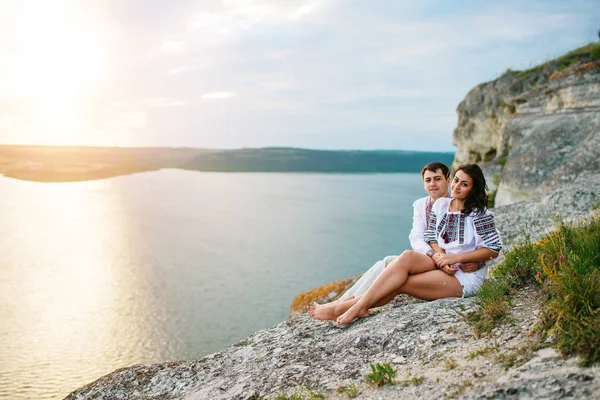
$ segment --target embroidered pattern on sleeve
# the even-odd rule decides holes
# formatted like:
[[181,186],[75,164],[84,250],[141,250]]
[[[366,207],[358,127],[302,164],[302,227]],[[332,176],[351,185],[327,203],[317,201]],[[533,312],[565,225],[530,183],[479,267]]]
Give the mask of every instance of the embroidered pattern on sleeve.
[[474,222],[475,228],[478,235],[482,238],[486,245],[489,249],[495,252],[500,252],[502,245],[499,235],[496,231],[494,219],[493,215],[483,215],[485,216],[475,217]]
[[432,210],[430,214],[428,222],[426,231],[424,233],[424,238],[425,242],[429,243],[432,242],[437,242],[436,233],[435,229],[437,218],[435,212]]

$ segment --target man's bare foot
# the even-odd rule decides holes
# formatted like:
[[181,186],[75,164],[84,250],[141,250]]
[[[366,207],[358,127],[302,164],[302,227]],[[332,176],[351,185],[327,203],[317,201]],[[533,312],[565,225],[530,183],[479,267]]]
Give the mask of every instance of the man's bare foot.
[[359,303],[356,303],[345,312],[339,316],[336,320],[337,324],[341,325],[344,324],[349,324],[357,318],[364,318],[368,317],[369,313],[368,308],[366,308]]

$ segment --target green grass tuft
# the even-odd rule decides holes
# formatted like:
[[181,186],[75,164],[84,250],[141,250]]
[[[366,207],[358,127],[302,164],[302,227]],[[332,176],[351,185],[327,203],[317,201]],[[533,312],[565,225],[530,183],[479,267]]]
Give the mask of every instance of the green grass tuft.
[[274,400],[324,400],[325,396],[321,394],[312,391],[306,388],[302,387],[296,387],[293,393],[289,394],[283,393],[279,393],[275,395]]
[[545,62],[529,69],[523,71],[508,69],[502,76],[518,75],[522,79],[527,79],[530,74],[540,70],[549,63],[556,63],[560,70],[564,70],[572,64],[581,60],[585,61],[588,60],[596,60],[600,59],[600,43],[591,43],[571,51],[570,52],[559,57]]
[[508,369],[512,367],[517,367],[525,363],[530,360],[534,356],[536,351],[540,348],[540,345],[536,343],[530,343],[522,346],[514,351],[510,352],[502,353],[496,356],[496,361],[501,364],[503,368]]
[[518,246],[505,253],[504,262],[493,270],[493,276],[503,280],[508,289],[518,289],[533,283],[535,283],[535,279],[536,273],[539,269],[541,252],[539,247],[536,243],[532,243],[529,236],[526,235],[524,241]]
[[378,387],[380,387],[386,384],[393,384],[397,372],[392,367],[390,363],[383,364],[378,363],[374,364],[370,364],[372,372],[365,376],[366,380],[371,383]]
[[480,356],[485,357],[486,357],[492,352],[498,351],[498,346],[496,345],[494,346],[487,346],[478,350],[472,352],[467,355],[466,357],[468,360],[472,360]]
[[398,384],[399,384],[403,386],[419,386],[423,383],[424,379],[424,376],[417,376],[419,377],[414,377],[404,380],[398,382]]
[[490,209],[495,207],[495,198],[497,194],[497,189],[489,193],[488,198],[488,203],[487,208]]
[[467,320],[472,323],[476,334],[479,337],[485,334],[489,336],[496,325],[501,321],[510,321],[509,306],[510,301],[508,288],[503,280],[494,280],[490,279],[485,282],[477,294],[475,300],[480,307],[475,311],[465,316]]
[[352,383],[352,384],[344,386],[340,386],[337,390],[338,393],[342,393],[346,394],[349,398],[354,398],[358,396],[360,394],[358,386],[356,383]]
[[455,360],[451,358],[448,358],[444,360],[446,370],[451,370],[456,368],[460,366],[459,365]]
[[539,242],[541,254],[540,260],[541,270],[536,277],[549,295],[549,299],[542,311],[540,329],[543,333],[555,334],[557,350],[566,355],[577,354],[581,356],[583,365],[587,366],[600,361],[600,215],[597,215],[576,227],[561,223],[557,230]]
[[528,238],[520,245],[505,253],[505,261],[492,272],[493,278],[486,281],[477,295],[476,300],[481,308],[466,317],[473,324],[477,334],[490,333],[498,322],[510,319],[509,311],[510,295],[513,290],[529,285],[540,285],[547,294],[547,300],[543,306],[537,330],[544,336],[554,335],[556,348],[564,355],[580,355],[582,365],[587,366],[600,361],[600,215],[596,215],[576,226],[569,225],[559,221],[556,230],[548,234],[536,243],[532,243]]

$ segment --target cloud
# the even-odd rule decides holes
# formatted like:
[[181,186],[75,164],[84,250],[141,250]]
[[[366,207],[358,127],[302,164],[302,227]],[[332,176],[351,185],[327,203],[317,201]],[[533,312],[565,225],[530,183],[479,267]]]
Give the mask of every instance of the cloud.
[[161,50],[166,53],[175,53],[181,51],[184,47],[184,43],[183,41],[171,40],[163,40],[160,47]]
[[173,76],[183,74],[199,69],[201,67],[198,65],[183,65],[175,67],[174,67],[168,70],[167,75],[169,76]]
[[186,25],[189,30],[199,32],[203,35],[203,40],[218,43],[222,40],[234,38],[246,32],[265,26],[279,25],[287,21],[304,18],[314,14],[328,3],[332,4],[336,1],[314,0],[310,1],[302,0],[288,0],[284,1],[268,0],[223,0],[219,6],[214,6],[210,9],[202,8],[187,19]]
[[210,93],[206,93],[201,96],[204,99],[210,100],[215,99],[225,99],[237,96],[237,93],[231,92],[212,92]]
[[114,120],[107,123],[107,126],[120,128],[125,127],[142,127],[146,125],[147,121],[146,114],[139,112],[127,112],[121,114]]
[[6,130],[11,131],[11,132],[15,130],[21,122],[22,119],[19,116],[15,115],[3,115],[0,119],[0,128]]
[[188,103],[184,101],[174,98],[151,98],[142,100],[142,103],[150,107],[178,107],[188,105]]

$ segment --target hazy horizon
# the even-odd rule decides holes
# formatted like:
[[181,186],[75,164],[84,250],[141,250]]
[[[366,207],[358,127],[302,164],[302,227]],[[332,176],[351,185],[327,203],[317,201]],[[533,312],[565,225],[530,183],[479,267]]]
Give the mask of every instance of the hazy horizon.
[[326,151],[369,151],[412,152],[435,153],[456,153],[455,149],[446,151],[428,150],[409,150],[398,148],[326,148],[317,148],[286,146],[273,146],[251,147],[222,148],[208,147],[178,146],[147,146],[129,145],[117,146],[95,145],[71,145],[49,144],[36,144],[14,143],[15,144],[0,143],[0,147],[6,146],[9,147],[53,147],[76,148],[93,148],[140,149],[146,148],[151,149],[184,149],[207,150],[231,150],[254,149],[290,149],[303,150]]

